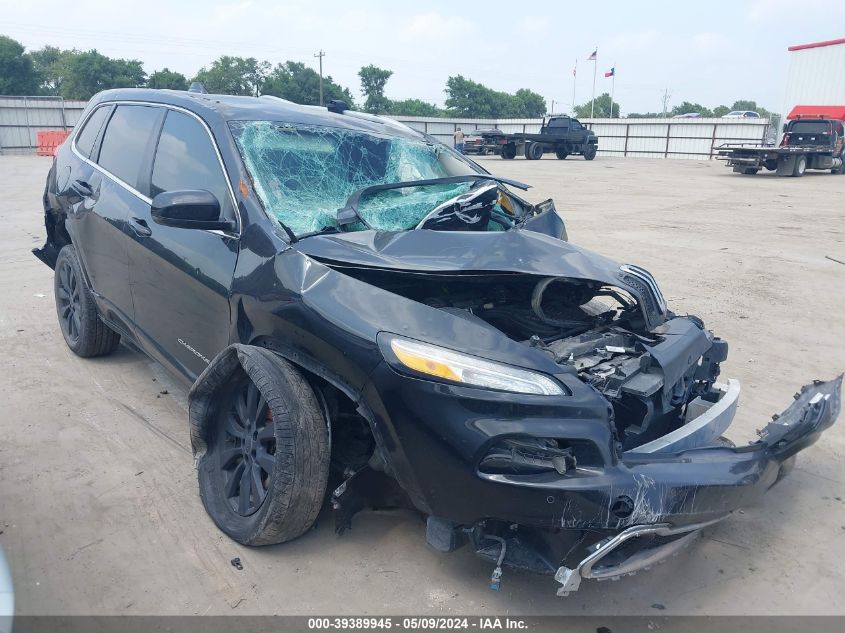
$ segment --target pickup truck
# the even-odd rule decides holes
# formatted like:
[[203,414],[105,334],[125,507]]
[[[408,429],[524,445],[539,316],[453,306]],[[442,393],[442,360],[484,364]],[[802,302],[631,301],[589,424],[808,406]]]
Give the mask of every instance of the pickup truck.
[[583,155],[586,160],[592,160],[596,155],[598,144],[598,138],[594,132],[583,125],[576,119],[562,114],[544,118],[540,133],[521,133],[501,134],[494,139],[499,147],[499,155],[504,159],[513,159],[520,153],[530,160],[540,159],[546,151],[554,152],[557,158],[562,160],[571,155]]
[[787,117],[788,121],[783,128],[783,137],[779,146],[749,145],[722,145],[714,148],[717,160],[723,160],[736,173],[754,175],[764,168],[770,171],[775,171],[778,176],[802,177],[807,169],[827,170],[835,174],[845,173],[845,130],[842,125],[845,118],[845,106],[796,106]]

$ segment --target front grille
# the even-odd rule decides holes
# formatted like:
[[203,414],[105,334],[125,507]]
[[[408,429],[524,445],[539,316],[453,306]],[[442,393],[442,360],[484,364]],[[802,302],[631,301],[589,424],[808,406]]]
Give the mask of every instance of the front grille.
[[645,312],[650,325],[658,325],[668,309],[665,300],[653,276],[643,268],[628,264],[620,266],[619,278],[626,284],[635,290],[644,304]]

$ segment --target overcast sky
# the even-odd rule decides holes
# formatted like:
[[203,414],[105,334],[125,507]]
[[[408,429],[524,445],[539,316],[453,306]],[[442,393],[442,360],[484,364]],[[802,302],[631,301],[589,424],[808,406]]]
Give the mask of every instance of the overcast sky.
[[64,48],[97,49],[106,55],[143,60],[147,73],[165,66],[191,77],[197,69],[223,54],[250,56],[276,63],[291,59],[318,67],[314,52],[325,50],[324,72],[359,94],[358,68],[370,63],[395,71],[385,90],[392,99],[416,97],[443,105],[446,77],[458,73],[496,89],[511,91],[526,87],[556,101],[556,111],[567,111],[572,100],[574,63],[578,60],[576,104],[590,100],[594,65],[586,57],[598,46],[596,94],[611,90],[611,80],[602,76],[613,65],[617,71],[615,92],[624,112],[661,110],[663,90],[668,87],[672,105],[686,100],[712,107],[750,98],[776,112],[783,104],[788,45],[845,37],[845,3],[840,0],[711,0],[707,2],[588,2],[487,0],[483,2],[431,0],[422,3],[298,0],[147,0],[143,3],[100,0],[0,0],[0,32],[21,41],[29,50],[50,44]]

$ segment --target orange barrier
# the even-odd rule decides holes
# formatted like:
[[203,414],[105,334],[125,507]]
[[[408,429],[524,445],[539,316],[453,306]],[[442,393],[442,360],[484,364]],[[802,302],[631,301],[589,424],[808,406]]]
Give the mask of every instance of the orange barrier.
[[57,149],[71,133],[62,129],[57,131],[37,131],[37,144],[36,153],[40,156],[54,156]]

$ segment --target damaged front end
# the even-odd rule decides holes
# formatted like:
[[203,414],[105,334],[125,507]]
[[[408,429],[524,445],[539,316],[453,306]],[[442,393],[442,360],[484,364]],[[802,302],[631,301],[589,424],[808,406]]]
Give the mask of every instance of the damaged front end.
[[[737,448],[723,437],[736,412],[740,390],[738,380],[717,381],[729,346],[706,329],[699,318],[672,314],[652,276],[640,267],[612,264],[559,240],[555,250],[569,265],[546,261],[544,236],[512,231],[501,236],[517,239],[530,264],[507,263],[495,252],[484,255],[497,272],[481,272],[455,262],[449,270],[430,270],[431,257],[421,257],[431,235],[398,234],[379,244],[355,237],[355,249],[340,256],[339,243],[348,237],[308,245],[311,255],[339,273],[458,319],[460,323],[517,343],[544,363],[543,370],[561,389],[524,390],[505,368],[501,384],[482,390],[459,374],[463,365],[475,369],[460,353],[451,361],[447,350],[421,351],[409,361],[398,354],[395,341],[432,340],[432,331],[378,335],[385,362],[371,376],[375,412],[386,416],[421,489],[422,501],[414,504],[428,514],[427,539],[436,549],[448,552],[470,543],[479,555],[497,563],[491,586],[499,587],[502,565],[553,575],[561,584],[560,595],[576,590],[582,579],[618,578],[652,566],[694,540],[701,529],[754,502],[787,473],[797,452],[814,442],[839,414],[842,378],[804,386],[792,405],[761,431],[759,441]],[[453,234],[440,234],[438,247],[449,250]],[[472,340],[456,338],[465,341],[461,351],[474,349]],[[553,264],[567,275],[550,276]],[[343,488],[334,501],[341,509]],[[405,253],[401,259],[390,257],[395,250]],[[478,254],[464,251],[468,263]]]
[[577,590],[583,578],[602,580],[636,573],[672,555],[698,536],[701,529],[718,521],[732,511],[754,503],[792,468],[796,453],[815,442],[823,431],[833,424],[841,408],[842,375],[833,381],[813,383],[802,388],[791,405],[760,431],[760,440],[743,447],[711,446],[690,439],[703,437],[700,430],[710,423],[717,427],[728,424],[732,415],[713,416],[701,415],[707,419],[697,424],[695,417],[686,425],[695,427],[681,440],[683,433],[676,433],[675,438],[679,443],[641,447],[623,454],[619,472],[607,491],[609,524],[618,519],[633,525],[615,534],[591,543],[584,558],[571,567],[563,565],[556,570],[555,577],[561,584],[558,596]]
[[393,138],[389,130],[370,131],[243,120],[229,125],[264,209],[285,229],[289,242],[266,261],[277,285],[301,296],[301,305],[273,292],[265,299],[243,298],[240,321],[258,329],[241,340],[257,340],[334,386],[322,391],[333,444],[334,505],[338,531],[348,528],[353,514],[362,508],[411,505],[427,515],[426,540],[441,552],[468,545],[496,564],[490,586],[499,588],[503,565],[556,576],[563,594],[577,589],[582,578],[616,578],[650,566],[692,541],[702,528],[755,501],[788,471],[795,453],[813,443],[839,414],[841,379],[808,385],[752,445],[736,448],[723,437],[737,410],[740,388],[737,380],[718,381],[729,347],[696,317],[671,313],[654,277],[641,267],[619,263],[568,243],[565,228],[551,201],[532,206],[503,185],[525,186],[487,174],[446,149],[413,137]]

